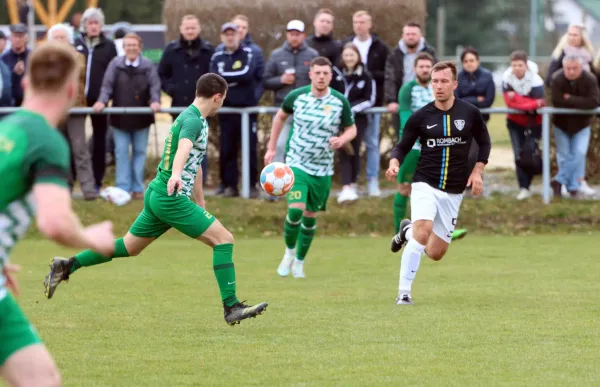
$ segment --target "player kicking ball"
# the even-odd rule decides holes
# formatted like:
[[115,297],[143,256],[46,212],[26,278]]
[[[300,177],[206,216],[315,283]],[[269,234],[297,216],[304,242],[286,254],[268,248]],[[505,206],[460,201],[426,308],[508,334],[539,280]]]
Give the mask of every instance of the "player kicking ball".
[[[399,137],[401,140],[404,127],[409,117],[417,110],[434,100],[433,91],[431,84],[431,70],[434,63],[433,57],[428,52],[421,52],[415,58],[414,67],[415,79],[403,85],[399,91],[398,99],[399,103],[399,112],[400,126]],[[398,186],[398,191],[395,195],[393,209],[395,233],[399,233],[401,220],[406,216],[407,206],[411,188],[410,184],[420,159],[421,143],[417,140],[405,158],[400,167],[397,178]],[[452,240],[462,239],[466,234],[467,229],[458,229],[453,231],[452,236]]]
[[[490,136],[486,125],[479,110],[469,103],[455,98],[454,91],[457,86],[457,69],[453,62],[443,61],[433,66],[431,76],[435,100],[412,114],[406,123],[401,141],[393,149],[386,176],[388,180],[396,179],[400,167],[418,138],[422,146],[420,160],[414,175],[410,193],[411,207],[411,220],[406,219],[401,222],[399,231],[392,240],[391,250],[396,253],[406,244],[402,253],[400,273],[399,292],[396,303],[400,305],[413,303],[411,289],[423,252],[436,261],[441,260],[448,249],[457,220],[463,192],[467,186],[471,186],[473,195],[479,195],[483,189],[482,173],[487,163],[491,148]],[[479,149],[477,162],[471,173],[469,169],[468,154],[473,139],[477,142]]]
[[64,246],[78,248],[90,248],[105,254],[111,254],[114,246],[111,222],[103,222],[83,229],[71,206],[71,196],[68,184],[68,173],[70,165],[70,151],[64,137],[54,129],[64,120],[77,97],[79,86],[79,68],[78,53],[69,46],[47,43],[36,47],[29,56],[25,76],[22,83],[25,94],[23,103],[19,110],[0,121],[0,170],[4,184],[0,194],[0,375],[10,386],[58,386],[62,383],[56,365],[34,328],[15,301],[9,290],[18,296],[18,284],[15,273],[19,268],[9,262],[9,253],[27,231],[32,220],[36,216],[38,228],[46,237]]
[[[283,277],[289,275],[291,269],[294,278],[305,278],[304,262],[316,232],[316,216],[319,211],[325,211],[331,185],[331,178],[334,172],[334,150],[339,149],[354,138],[357,132],[350,103],[342,94],[329,87],[332,77],[332,64],[327,58],[317,57],[311,61],[309,74],[312,84],[291,91],[286,97],[281,108],[274,117],[271,135],[264,159],[265,165],[270,164],[275,155],[275,147],[284,123],[290,114],[293,114],[293,121],[287,146],[286,163],[295,174],[295,185],[287,195],[288,211],[284,225],[284,238],[287,250],[276,272]],[[343,134],[338,136],[340,125],[344,128]]]
[[[114,258],[137,256],[155,240],[172,227],[192,238],[200,241],[213,248],[213,269],[219,287],[224,309],[224,319],[230,325],[239,324],[241,320],[260,315],[268,307],[266,302],[253,306],[240,303],[236,295],[236,279],[233,258],[233,236],[217,219],[206,210],[202,184],[201,162],[206,153],[209,126],[206,117],[214,116],[222,105],[226,96],[228,86],[225,80],[217,74],[209,73],[199,78],[196,87],[196,97],[192,104],[176,118],[166,140],[162,158],[155,178],[149,185],[144,197],[144,208],[132,225],[125,237],[114,241],[114,254],[106,256],[90,250],[84,251],[69,259],[57,257],[52,260],[49,273],[45,279],[45,296],[50,299],[61,282],[69,279],[72,274],[81,268],[110,262]],[[189,198],[193,194],[196,204]]]

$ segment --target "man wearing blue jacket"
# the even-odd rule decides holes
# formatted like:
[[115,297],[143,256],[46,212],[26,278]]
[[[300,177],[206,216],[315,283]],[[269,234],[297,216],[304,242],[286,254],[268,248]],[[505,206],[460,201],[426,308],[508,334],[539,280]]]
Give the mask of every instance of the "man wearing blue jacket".
[[[228,83],[228,92],[223,106],[232,107],[244,107],[255,106],[258,102],[256,98],[256,82],[254,72],[256,64],[253,51],[250,47],[240,44],[237,24],[227,22],[221,28],[221,38],[224,49],[215,51],[210,62],[210,72],[216,73],[223,77]],[[241,141],[241,116],[237,114],[219,114],[220,128],[220,169],[222,193],[227,197],[239,196],[238,184],[239,176],[237,162]],[[251,120],[250,125],[250,172],[251,194],[254,198],[258,196],[258,192],[256,188],[257,178],[257,159],[256,148],[257,138],[255,121]]]

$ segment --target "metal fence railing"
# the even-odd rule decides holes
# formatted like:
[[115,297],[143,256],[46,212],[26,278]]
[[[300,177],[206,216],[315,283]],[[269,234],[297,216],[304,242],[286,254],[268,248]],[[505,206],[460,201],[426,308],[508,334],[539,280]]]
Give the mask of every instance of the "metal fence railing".
[[[250,114],[274,114],[280,109],[276,107],[265,107],[258,106],[245,108],[236,108],[224,107],[220,109],[218,113],[241,114],[242,166],[242,182],[241,197],[250,198],[250,140],[249,136],[250,124]],[[572,114],[583,115],[600,114],[600,108],[592,110],[582,110],[546,107],[536,110],[542,117],[542,148],[543,170],[542,176],[543,192],[543,200],[545,204],[549,204],[551,200],[550,175],[550,123],[552,114]],[[78,114],[127,114],[154,113],[149,107],[132,108],[124,107],[109,107],[98,113],[89,108],[72,108],[69,113]],[[524,114],[523,111],[505,108],[488,108],[481,109],[481,113],[496,114]],[[370,108],[365,112],[380,115],[389,113],[385,107]],[[162,108],[160,113],[181,113],[186,107],[179,107],[175,108]],[[19,108],[0,108],[0,114],[11,113]]]

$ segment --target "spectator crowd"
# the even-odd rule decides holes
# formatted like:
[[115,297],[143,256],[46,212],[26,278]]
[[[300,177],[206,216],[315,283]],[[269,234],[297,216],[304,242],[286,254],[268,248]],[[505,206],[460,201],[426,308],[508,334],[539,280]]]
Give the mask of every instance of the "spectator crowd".
[[[307,35],[307,27],[300,19],[287,22],[285,42],[266,58],[262,50],[252,41],[250,20],[244,15],[237,15],[221,26],[219,44],[215,45],[201,37],[201,21],[194,15],[183,16],[179,29],[179,38],[167,43],[158,66],[142,56],[143,40],[128,23],[118,23],[111,38],[103,32],[104,16],[99,8],[89,8],[84,12],[75,14],[69,24],[58,24],[48,30],[47,39],[71,45],[80,53],[82,73],[77,107],[91,107],[98,113],[111,103],[114,107],[151,107],[155,113],[161,109],[161,91],[170,96],[172,107],[186,107],[194,100],[196,79],[208,72],[218,73],[228,82],[229,90],[224,107],[247,107],[257,105],[266,90],[274,92],[274,104],[279,106],[291,90],[310,84],[308,64],[317,56],[325,56],[335,65],[331,87],[347,96],[355,116],[358,134],[350,146],[340,151],[340,163],[343,188],[337,202],[355,201],[359,198],[357,183],[361,170],[365,170],[368,196],[380,197],[379,179],[381,115],[365,113],[370,107],[385,107],[392,116],[392,125],[398,134],[400,128],[399,99],[402,89],[416,79],[421,86],[420,96],[431,94],[431,85],[417,77],[416,57],[423,53],[437,63],[436,51],[427,41],[419,24],[411,21],[403,26],[397,44],[391,48],[373,33],[373,20],[367,11],[356,11],[352,17],[353,33],[345,38],[334,37],[335,17],[331,9],[320,9],[313,19],[313,34]],[[592,110],[600,105],[600,57],[594,62],[594,50],[582,25],[571,25],[554,50],[546,79],[540,76],[537,65],[521,50],[510,55],[510,66],[502,75],[502,94],[506,106],[525,113],[507,115],[506,122],[514,153],[519,200],[530,198],[532,178],[539,173],[534,153],[541,135],[541,117],[536,110],[545,105],[545,89],[550,89],[552,106]],[[149,128],[155,122],[152,114],[124,115],[90,114],[93,136],[88,145],[85,136],[86,115],[71,114],[60,127],[72,150],[71,186],[78,180],[85,200],[95,200],[104,182],[107,154],[113,154],[116,168],[115,185],[131,194],[133,199],[141,199],[145,190],[144,175]],[[586,181],[586,157],[590,140],[592,115],[553,115],[558,171],[551,183],[554,195],[569,197],[595,194]],[[15,24],[10,26],[10,36],[0,33],[0,107],[19,107],[23,98],[21,83],[29,53],[27,25]],[[228,197],[239,196],[239,175],[238,160],[241,144],[241,115],[222,113],[218,115],[220,143],[219,155],[220,179],[218,194]],[[455,96],[481,108],[491,107],[496,97],[496,88],[491,72],[481,66],[478,50],[467,46],[460,55],[461,69]],[[251,196],[258,197],[257,115],[250,115],[250,162]],[[276,161],[283,161],[291,123],[289,119],[278,139]],[[366,166],[360,166],[360,152],[363,142],[366,150]],[[475,164],[477,146],[474,142],[470,154],[471,164]],[[208,168],[208,158],[204,159],[202,169]]]

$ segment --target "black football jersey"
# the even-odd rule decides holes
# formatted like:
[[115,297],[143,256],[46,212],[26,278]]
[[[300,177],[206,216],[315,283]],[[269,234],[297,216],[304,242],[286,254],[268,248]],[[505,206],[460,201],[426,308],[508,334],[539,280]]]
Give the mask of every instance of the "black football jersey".
[[479,147],[477,162],[487,163],[491,148],[490,136],[485,122],[478,108],[471,104],[456,98],[453,105],[448,111],[442,111],[435,106],[435,102],[430,103],[413,113],[405,125],[402,138],[392,151],[391,157],[400,160],[400,165],[418,138],[422,147],[420,159],[412,182],[424,182],[437,189],[450,193],[462,193],[465,189],[470,173],[468,159],[469,149],[474,138]]

